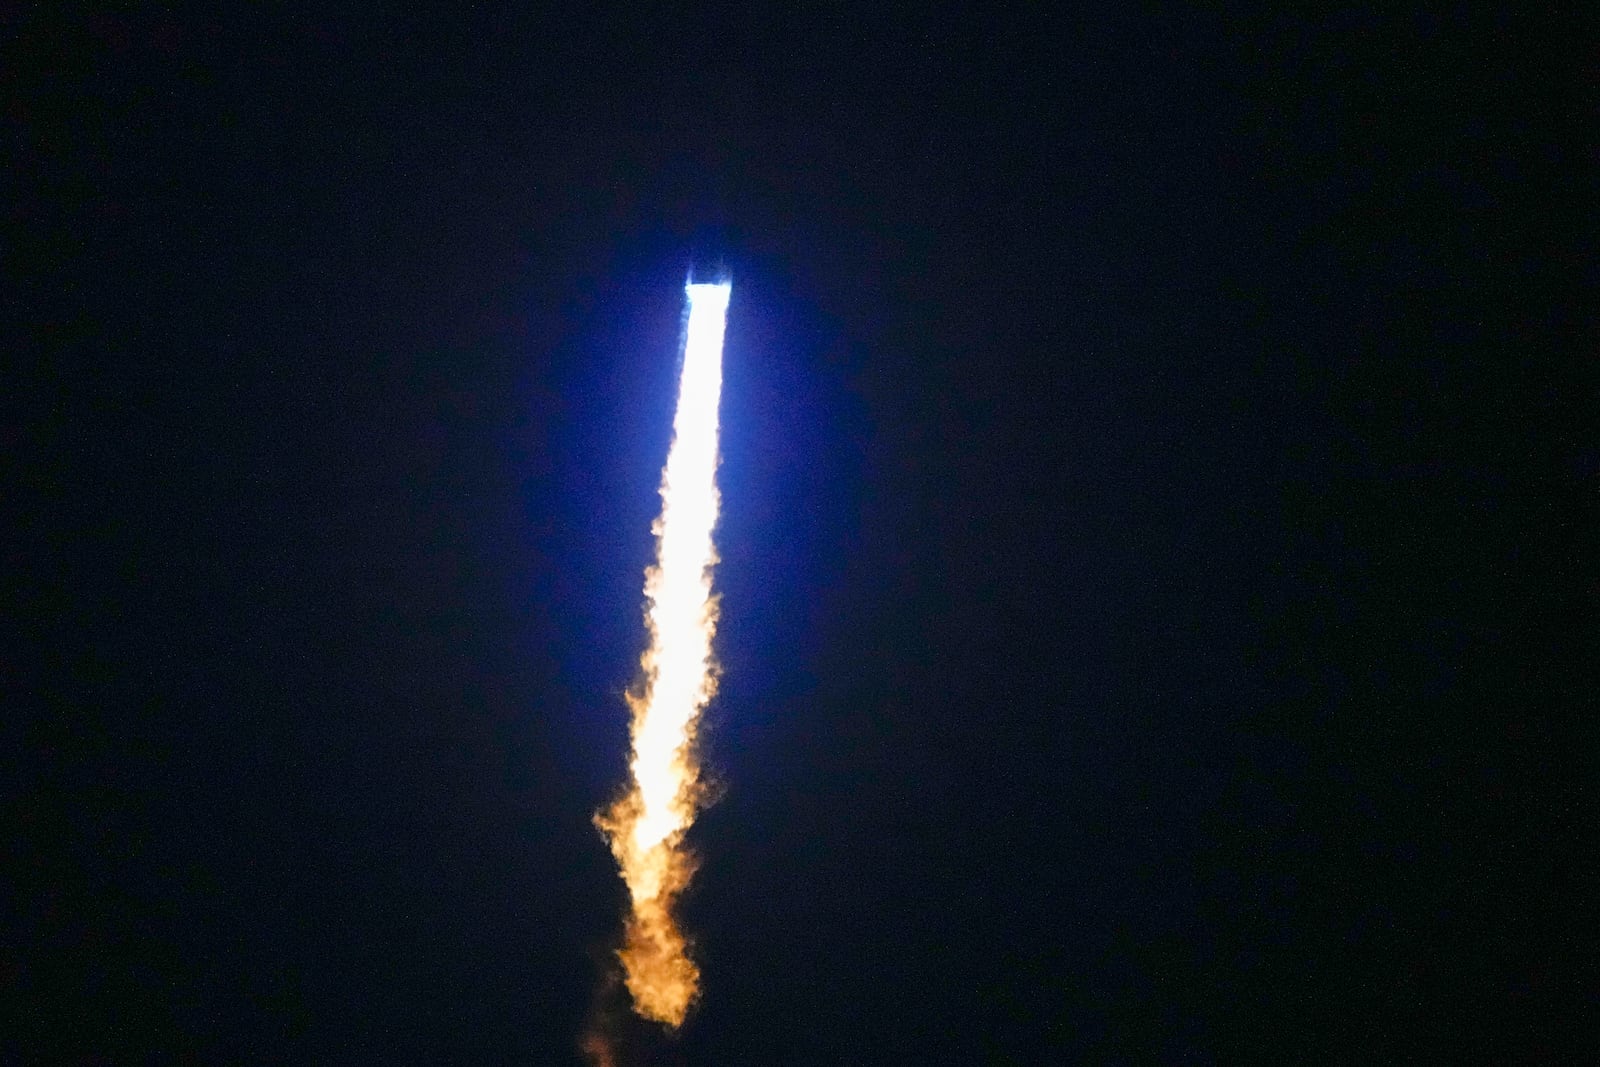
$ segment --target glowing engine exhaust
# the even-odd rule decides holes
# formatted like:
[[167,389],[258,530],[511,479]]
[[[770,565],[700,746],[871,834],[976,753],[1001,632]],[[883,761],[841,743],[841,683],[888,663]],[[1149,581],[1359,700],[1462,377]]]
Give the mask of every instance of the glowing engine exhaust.
[[643,682],[628,698],[632,713],[631,783],[627,794],[595,818],[618,862],[632,902],[619,958],[636,1013],[674,1028],[682,1024],[698,992],[699,974],[673,912],[675,902],[693,874],[694,861],[682,842],[703,798],[694,746],[697,718],[716,688],[711,646],[718,612],[710,581],[716,559],[712,536],[720,505],[715,480],[723,343],[730,284],[688,284],[688,321],[673,440],[661,482],[662,511],[655,525],[657,561],[646,573],[645,588],[649,646],[642,658]]

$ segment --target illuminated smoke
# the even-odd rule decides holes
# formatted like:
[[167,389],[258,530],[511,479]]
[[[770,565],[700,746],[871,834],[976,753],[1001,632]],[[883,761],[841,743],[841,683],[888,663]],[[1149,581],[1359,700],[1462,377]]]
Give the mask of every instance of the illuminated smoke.
[[699,972],[673,914],[674,903],[694,872],[694,860],[681,841],[702,800],[694,743],[697,718],[716,688],[711,649],[717,610],[711,591],[711,570],[716,561],[712,536],[720,504],[715,482],[722,350],[730,288],[728,284],[688,284],[688,320],[674,436],[661,484],[662,512],[656,523],[657,561],[645,574],[646,615],[650,644],[641,661],[644,681],[628,698],[632,713],[631,783],[627,794],[595,818],[616,857],[632,901],[620,957],[636,1013],[674,1028],[681,1025],[698,991]]

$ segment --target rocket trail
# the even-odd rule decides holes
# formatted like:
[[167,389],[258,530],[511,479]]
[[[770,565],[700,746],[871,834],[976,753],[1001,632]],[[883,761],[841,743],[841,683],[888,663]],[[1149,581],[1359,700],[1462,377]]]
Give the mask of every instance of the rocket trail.
[[675,902],[694,872],[694,860],[682,840],[703,799],[694,747],[697,718],[714,693],[716,679],[711,647],[718,612],[710,581],[716,558],[712,536],[720,505],[715,481],[722,351],[730,284],[688,284],[688,320],[674,434],[661,484],[662,511],[654,527],[658,560],[646,573],[645,588],[649,645],[642,657],[643,681],[627,698],[632,712],[629,792],[595,818],[618,862],[632,902],[619,955],[636,1013],[674,1028],[681,1025],[698,991],[699,972],[673,913]]

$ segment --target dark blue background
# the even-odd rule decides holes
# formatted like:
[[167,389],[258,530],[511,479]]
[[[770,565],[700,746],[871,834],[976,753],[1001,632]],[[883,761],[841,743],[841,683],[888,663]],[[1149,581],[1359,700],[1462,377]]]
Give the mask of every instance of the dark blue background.
[[619,16],[526,5],[449,17],[13,13],[4,17],[8,320],[17,325],[4,445],[18,534],[7,542],[6,909],[0,1049],[19,1062],[558,1062],[574,1059],[624,902],[591,816],[620,783],[659,473],[668,443],[685,272],[725,265],[734,278],[723,405],[721,690],[703,739],[723,796],[692,835],[706,863],[684,910],[705,967],[705,1002],[677,1042],[623,1028],[642,1062],[759,1063],[1388,1060],[1449,1049],[1534,1057],[1569,1040],[1578,943],[1541,935],[1541,916],[1579,889],[1574,847],[1596,824],[1564,731],[1589,691],[1564,672],[1592,659],[1593,603],[1577,549],[1594,511],[1562,500],[1567,481],[1593,478],[1592,381],[1555,357],[1578,341],[1578,318],[1555,309],[1580,243],[1559,209],[1581,181],[1576,151],[1538,133],[1576,107],[1552,25],[1515,25],[1448,12],[1318,17],[1199,10],[1046,16],[737,9]]

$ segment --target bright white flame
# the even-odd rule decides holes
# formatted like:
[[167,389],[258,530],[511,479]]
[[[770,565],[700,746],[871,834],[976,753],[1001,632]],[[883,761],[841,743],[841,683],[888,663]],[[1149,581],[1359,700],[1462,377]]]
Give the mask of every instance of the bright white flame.
[[641,796],[641,814],[633,829],[634,848],[644,851],[686,827],[692,817],[693,797],[686,796],[681,764],[691,722],[710,695],[710,648],[714,622],[710,615],[711,568],[715,561],[712,533],[720,504],[715,482],[721,376],[721,354],[730,289],[727,284],[689,284],[687,290],[690,308],[673,442],[663,477],[658,563],[647,584],[649,622],[655,638],[648,670],[655,669],[649,704],[635,734],[632,768]]
[[642,692],[629,696],[633,709],[632,790],[596,820],[609,838],[633,902],[622,958],[627,985],[640,1014],[674,1026],[681,1023],[698,989],[698,973],[670,909],[692,873],[693,861],[680,842],[699,805],[698,769],[693,750],[695,720],[714,692],[715,680],[711,651],[717,609],[711,591],[711,569],[716,561],[712,536],[720,504],[715,482],[723,338],[731,286],[722,284],[688,284],[689,314],[673,441],[661,482],[662,512],[656,524],[658,559],[646,575],[647,619],[651,642],[641,661],[645,677]]

